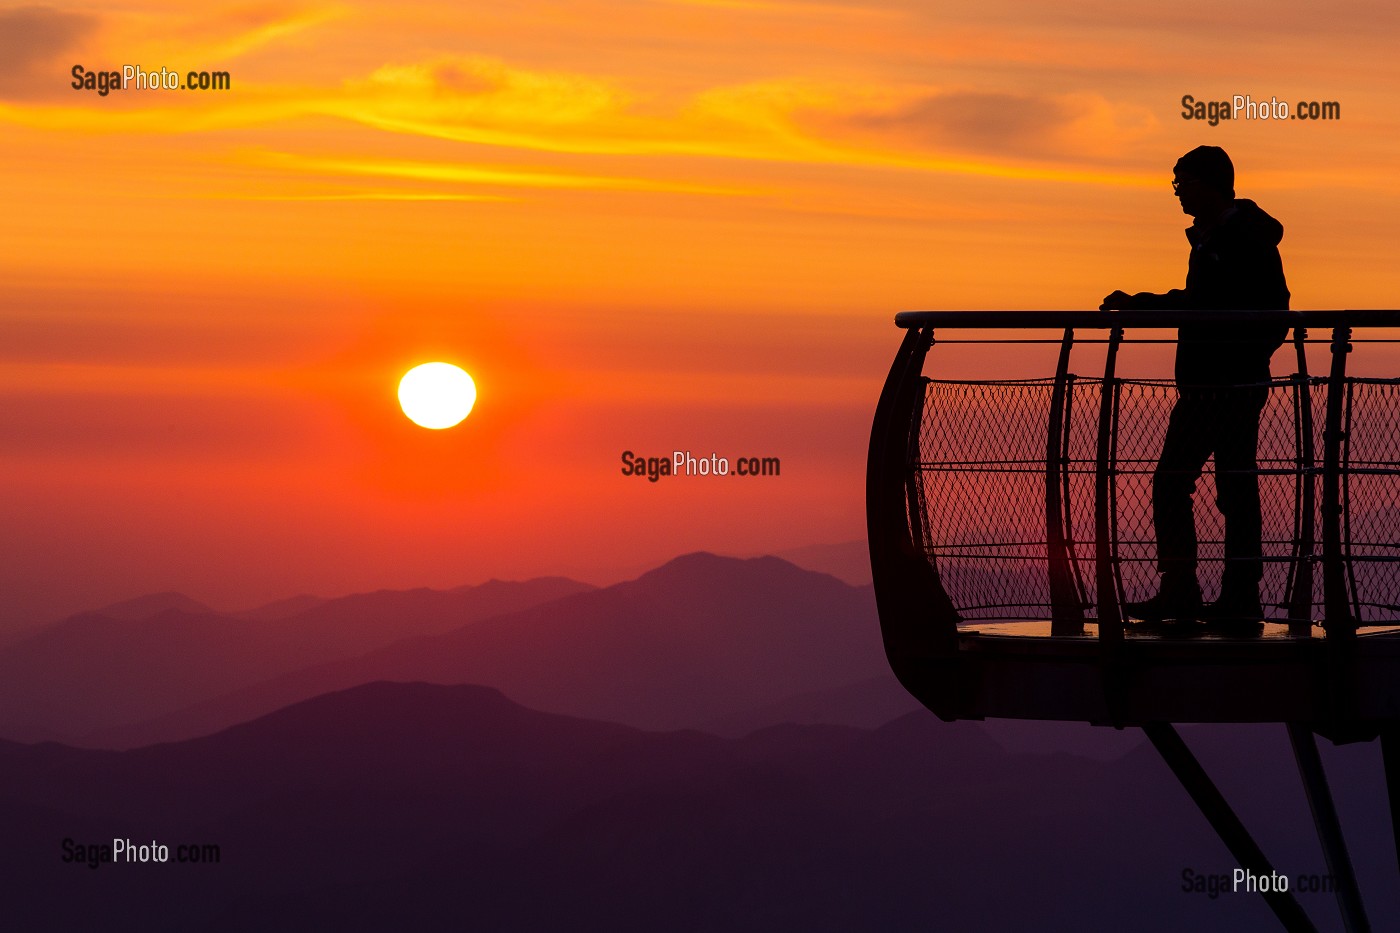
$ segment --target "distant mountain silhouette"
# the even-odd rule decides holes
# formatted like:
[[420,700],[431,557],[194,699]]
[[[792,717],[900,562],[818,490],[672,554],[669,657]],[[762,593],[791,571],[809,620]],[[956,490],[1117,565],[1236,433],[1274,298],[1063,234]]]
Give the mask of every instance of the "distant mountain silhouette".
[[236,617],[254,621],[275,621],[293,616],[329,601],[324,598],[306,594],[281,599],[252,609],[228,613]]
[[444,591],[422,588],[404,591],[383,590],[321,601],[281,620],[278,633],[293,643],[324,651],[320,646],[333,645],[342,657],[408,637],[443,632],[490,617],[527,608],[595,589],[590,585],[562,577],[541,577],[522,582],[490,581],[476,586],[460,587]]
[[871,584],[872,580],[868,542],[863,539],[833,544],[812,545],[778,552],[774,555],[805,569],[832,575],[852,585],[861,586]]
[[386,591],[318,601],[289,616],[238,617],[216,613],[179,594],[160,594],[127,601],[97,612],[83,613],[46,627],[17,642],[0,647],[0,737],[35,741],[53,739],[75,741],[94,730],[162,715],[283,672],[358,654],[408,636],[440,632],[591,589],[588,585],[554,576],[520,583],[493,582],[451,591]]
[[[6,923],[16,929],[165,929],[814,930],[1040,929],[1227,930],[1269,928],[1273,920],[1260,899],[1239,894],[1210,899],[1180,892],[1181,870],[1229,871],[1231,860],[1150,748],[1105,765],[1063,755],[1009,756],[970,723],[946,724],[917,712],[875,730],[785,725],[731,741],[695,732],[654,732],[531,711],[484,687],[375,683],[310,700],[205,738],[123,752],[0,743],[1,872],[6,880]],[[1233,746],[1234,780],[1249,776],[1244,818],[1271,817],[1265,838],[1289,872],[1322,871],[1296,782],[1286,782],[1286,740],[1256,728],[1221,731],[1218,743]],[[1395,870],[1383,819],[1355,825],[1356,808],[1377,790],[1367,761],[1350,748],[1326,750],[1363,883]],[[219,844],[220,864],[73,865],[61,862],[62,840],[103,843],[115,836],[142,842]],[[1393,886],[1371,885],[1382,893],[1368,904],[1375,929],[1396,928]],[[1329,896],[1303,897],[1325,930],[1336,915]]]
[[884,655],[870,587],[856,588],[773,557],[744,560],[699,553],[680,557],[632,581],[573,596],[435,636],[405,639],[357,657],[284,674],[150,722],[91,734],[86,743],[104,747],[129,747],[205,734],[312,696],[380,679],[489,684],[536,708],[654,728],[692,728],[801,694],[883,677],[893,683]]
[[137,621],[168,612],[179,612],[191,615],[214,615],[215,610],[183,594],[176,592],[165,592],[147,595],[116,603],[94,610],[89,614],[102,616],[117,621]]

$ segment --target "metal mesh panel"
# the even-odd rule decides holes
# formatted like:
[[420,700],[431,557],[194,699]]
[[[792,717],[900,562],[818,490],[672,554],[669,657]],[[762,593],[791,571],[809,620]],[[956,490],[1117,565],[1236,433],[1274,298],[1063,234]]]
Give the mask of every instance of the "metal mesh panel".
[[[964,619],[1044,619],[1051,616],[1048,579],[1046,496],[1046,451],[1054,382],[1047,379],[1020,381],[927,380],[916,462],[910,465],[921,509],[925,550]],[[1263,520],[1264,575],[1260,593],[1270,617],[1285,618],[1289,604],[1321,607],[1321,572],[1314,573],[1311,591],[1299,598],[1291,592],[1299,562],[1321,559],[1321,470],[1327,387],[1321,378],[1304,383],[1296,378],[1275,380],[1265,390],[1256,459]],[[1349,420],[1344,481],[1350,582],[1355,613],[1363,623],[1400,618],[1400,585],[1393,562],[1400,561],[1400,430],[1400,380],[1351,380],[1347,382]],[[1168,381],[1117,380],[1111,451],[1111,553],[1124,598],[1145,599],[1157,586],[1157,547],[1152,508],[1153,478],[1178,390]],[[1061,516],[1075,581],[1090,615],[1096,601],[1094,565],[1095,470],[1103,380],[1070,376],[1065,390],[1062,457],[1053,478],[1063,499]],[[1217,508],[1214,460],[1206,463],[1195,489],[1194,516],[1198,540],[1198,572],[1206,600],[1216,597],[1225,562],[1223,518]],[[1302,544],[1304,485],[1314,484],[1311,553]],[[1304,406],[1310,411],[1314,463],[1308,464],[1302,439]]]
[[1345,549],[1353,594],[1353,611],[1362,623],[1395,619],[1400,613],[1400,581],[1395,563],[1400,560],[1400,470],[1400,429],[1395,414],[1400,408],[1400,380],[1348,379],[1344,483]]
[[1053,385],[1051,379],[1019,382],[928,381],[916,465],[923,493],[928,552],[956,606],[965,618],[1044,618],[1049,602],[1046,563],[1044,496],[1046,428]]

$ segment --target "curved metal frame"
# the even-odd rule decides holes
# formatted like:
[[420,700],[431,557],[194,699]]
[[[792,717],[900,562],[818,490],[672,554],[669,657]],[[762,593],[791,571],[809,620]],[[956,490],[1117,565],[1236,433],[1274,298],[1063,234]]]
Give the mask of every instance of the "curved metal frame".
[[1073,342],[1073,328],[1065,328],[1056,368],[1047,427],[1045,481],[1045,503],[1047,538],[1047,570],[1051,605],[1052,635],[1081,635],[1085,629],[1080,595],[1074,576],[1067,533],[1068,476],[1065,472],[1067,443],[1066,406],[1069,376],[1068,369]]
[[911,450],[912,419],[921,385],[923,363],[934,338],[932,328],[909,329],[900,347],[877,406],[867,465],[867,523],[876,596],[888,653],[892,656],[934,658],[956,652],[957,626],[961,620],[922,548],[911,538],[905,489],[911,458],[917,458],[917,449]]
[[1101,395],[1096,449],[1095,494],[1096,593],[1098,602],[1099,638],[1107,650],[1123,640],[1117,573],[1115,572],[1116,544],[1114,537],[1114,502],[1113,497],[1114,445],[1118,391],[1116,376],[1116,357],[1124,335],[1121,328],[1115,327],[1110,330]]

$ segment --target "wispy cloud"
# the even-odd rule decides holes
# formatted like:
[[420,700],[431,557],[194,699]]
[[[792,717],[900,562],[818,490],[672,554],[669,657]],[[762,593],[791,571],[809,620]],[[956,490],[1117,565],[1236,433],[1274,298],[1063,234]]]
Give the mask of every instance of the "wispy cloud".
[[200,8],[190,13],[185,21],[165,26],[158,34],[170,47],[167,52],[204,63],[228,63],[345,15],[349,11],[337,6],[307,6],[295,3],[262,3],[221,9]]
[[1009,157],[1095,162],[1107,143],[1119,146],[1145,137],[1160,127],[1158,119],[1147,109],[1114,104],[1099,94],[1070,94],[1020,93],[951,89],[926,92],[884,110],[854,113],[841,119],[847,128],[927,151],[971,152]]
[[704,186],[656,179],[592,176],[563,172],[546,172],[504,169],[456,163],[437,163],[403,160],[317,157],[278,152],[255,151],[246,155],[249,161],[256,164],[287,168],[331,176],[366,176],[426,182],[505,187],[645,191],[696,194],[738,194],[749,193],[733,187]]
[[[579,15],[599,20],[596,28],[567,49],[520,40],[519,26],[546,11],[531,0],[500,15],[499,36],[411,34],[373,45],[372,55],[349,55],[378,14],[347,0],[335,5],[295,0],[188,13],[67,14],[39,6],[1,14],[13,27],[0,40],[20,65],[12,83],[84,42],[135,52],[149,66],[182,49],[173,65],[210,66],[226,57],[249,59],[247,68],[235,68],[235,90],[227,94],[132,92],[102,98],[66,91],[60,99],[15,93],[0,101],[0,121],[61,133],[162,137],[206,134],[200,146],[204,164],[247,165],[253,148],[257,167],[293,174],[394,181],[352,190],[263,189],[255,197],[301,200],[460,200],[510,196],[504,188],[629,190],[705,194],[769,192],[788,183],[773,168],[782,165],[1135,187],[1159,185],[1161,150],[1179,148],[1178,91],[1209,91],[1212,81],[1172,79],[1171,93],[1140,91],[1147,72],[1180,65],[1197,47],[1182,45],[1147,56],[1150,18],[1112,17],[1096,28],[1061,29],[1042,12],[1009,0],[956,4],[935,14],[909,1],[804,3],[799,0],[655,0],[638,8],[635,20],[612,23],[603,0],[588,1]],[[750,29],[736,36],[745,49],[765,41],[785,53],[760,67],[720,56],[713,33],[721,24],[787,17],[804,38],[791,46],[783,28]],[[838,29],[813,46],[810,30],[836,16],[850,16],[849,60],[824,54],[847,39]],[[692,55],[678,80],[658,80],[657,42]],[[301,56],[328,34],[339,39],[335,64]],[[217,131],[242,131],[221,157],[210,153]],[[318,143],[326,117],[341,122],[328,146]],[[871,42],[892,37],[887,59],[872,59]],[[141,35],[149,17],[159,17],[163,28]],[[438,23],[456,21],[429,2]],[[993,12],[1010,25],[986,22]]]
[[500,195],[470,194],[433,191],[416,192],[406,191],[384,191],[380,190],[336,193],[226,194],[209,196],[214,199],[250,201],[402,201],[487,202],[509,202],[519,199]]
[[868,17],[873,16],[886,17],[903,15],[897,10],[870,5],[821,2],[803,2],[796,0],[781,3],[774,0],[652,0],[652,2],[675,6],[707,8],[769,14],[778,14],[797,17],[809,17],[815,14]]
[[[710,88],[675,98],[645,94],[615,79],[579,73],[523,68],[489,57],[463,56],[384,65],[335,89],[297,86],[242,86],[231,95],[149,93],[123,107],[0,105],[0,119],[53,130],[166,134],[269,126],[293,119],[330,116],[387,133],[541,153],[614,156],[696,156],[731,160],[899,168],[913,171],[1136,183],[1134,178],[1089,167],[1081,173],[1063,164],[1089,123],[1108,114],[1106,131],[1122,136],[1125,124],[1102,99],[942,91],[921,86],[870,81],[855,83],[785,77]],[[571,171],[546,172],[392,160],[354,156],[331,160],[285,154],[260,160],[289,168],[445,182],[537,187],[648,190],[696,193],[734,193],[745,186],[669,178],[617,177]],[[1092,149],[1092,138],[1077,153]]]
[[98,18],[89,14],[68,12],[45,6],[27,6],[0,10],[0,99],[29,100],[56,95],[64,86],[63,77],[68,71],[73,56],[96,31],[99,24]]

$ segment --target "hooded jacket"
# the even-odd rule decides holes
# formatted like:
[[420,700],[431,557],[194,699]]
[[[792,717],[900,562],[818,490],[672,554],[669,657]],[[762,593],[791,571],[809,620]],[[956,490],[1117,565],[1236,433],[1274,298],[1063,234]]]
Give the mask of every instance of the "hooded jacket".
[[[1134,296],[1136,308],[1207,310],[1287,310],[1290,298],[1278,249],[1284,227],[1249,199],[1237,199],[1214,224],[1202,225],[1199,220],[1185,231],[1191,248],[1185,288],[1171,290],[1164,294],[1141,293]],[[1235,385],[1268,381],[1270,357],[1287,336],[1287,326],[1269,326],[1196,324],[1179,328],[1175,373],[1177,386]]]

